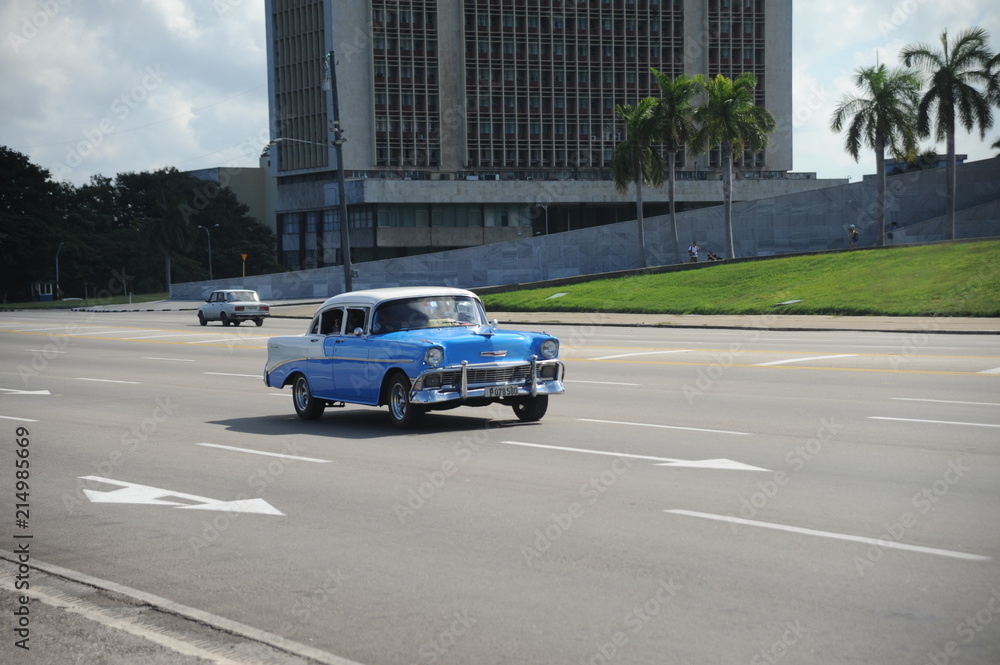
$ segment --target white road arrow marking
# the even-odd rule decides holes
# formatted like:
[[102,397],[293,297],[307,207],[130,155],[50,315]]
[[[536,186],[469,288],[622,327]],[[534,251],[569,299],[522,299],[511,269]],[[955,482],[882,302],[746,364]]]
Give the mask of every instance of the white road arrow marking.
[[47,390],[43,390],[31,391],[26,390],[12,389],[0,388],[0,392],[1,391],[15,395],[48,395],[52,394]]
[[707,460],[686,460],[629,454],[610,451],[603,451],[536,444],[512,441],[503,441],[504,444],[538,448],[568,452],[572,452],[601,455],[660,462],[656,466],[684,467],[729,470],[758,471],[767,471],[769,470],[722,458]]
[[[224,501],[132,483],[94,476],[85,476],[80,479],[120,486],[121,489],[107,491],[83,490],[85,494],[93,503],[119,503],[175,506],[180,509],[201,510],[216,510],[221,511],[266,514],[281,516],[285,514],[279,511],[262,499],[244,499],[233,501]],[[168,500],[166,498],[176,498],[196,502],[191,504]]]

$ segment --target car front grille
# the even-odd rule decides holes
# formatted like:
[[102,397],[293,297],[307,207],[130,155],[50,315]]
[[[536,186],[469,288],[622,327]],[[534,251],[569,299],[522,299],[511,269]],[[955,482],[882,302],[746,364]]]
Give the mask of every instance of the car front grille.
[[[495,368],[476,368],[470,366],[467,370],[467,380],[469,386],[476,386],[495,385],[526,382],[530,378],[531,365],[519,365]],[[442,385],[458,386],[461,382],[461,370],[442,372]]]

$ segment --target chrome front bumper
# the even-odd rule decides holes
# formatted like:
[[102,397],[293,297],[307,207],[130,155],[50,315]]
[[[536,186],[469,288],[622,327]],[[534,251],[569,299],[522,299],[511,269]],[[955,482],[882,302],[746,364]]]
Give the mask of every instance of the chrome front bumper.
[[[539,395],[560,394],[564,392],[563,382],[565,367],[560,360],[538,360],[533,357],[530,363],[469,365],[465,360],[460,366],[430,370],[423,373],[414,380],[410,395],[410,401],[417,404],[434,404],[452,401],[462,401],[474,399],[498,399],[514,397],[533,397]],[[516,388],[516,394],[500,396],[487,396],[488,389],[496,387]],[[441,377],[441,385],[428,386],[428,382],[435,383],[434,376]],[[481,381],[483,373],[498,380]],[[541,377],[542,370],[555,370],[546,372],[546,378]],[[507,381],[501,378],[509,374],[511,378]]]

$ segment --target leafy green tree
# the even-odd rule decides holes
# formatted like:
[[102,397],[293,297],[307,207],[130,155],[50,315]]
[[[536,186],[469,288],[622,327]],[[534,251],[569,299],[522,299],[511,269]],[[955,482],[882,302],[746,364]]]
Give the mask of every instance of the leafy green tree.
[[119,201],[122,213],[138,230],[142,239],[155,251],[162,254],[164,261],[164,285],[167,289],[173,280],[171,263],[176,255],[184,259],[191,248],[197,230],[185,206],[192,196],[195,179],[170,167],[152,172],[130,173],[119,174],[116,180],[120,193]]
[[914,65],[929,73],[929,86],[920,101],[917,113],[917,129],[922,136],[933,136],[938,140],[946,140],[947,196],[946,224],[949,229],[950,238],[955,239],[956,158],[955,137],[956,122],[970,132],[978,126],[981,139],[985,139],[986,133],[993,123],[991,99],[998,94],[996,75],[992,71],[996,56],[988,49],[988,34],[982,28],[973,28],[961,31],[951,45],[948,40],[947,29],[940,34],[941,50],[936,50],[923,43],[908,45],[900,52],[900,57],[907,66]]
[[639,267],[646,267],[644,235],[644,223],[642,189],[644,183],[656,187],[663,186],[665,167],[663,155],[655,146],[660,130],[656,113],[657,103],[654,98],[648,97],[639,101],[635,107],[616,105],[616,113],[624,124],[625,138],[615,146],[612,156],[611,175],[617,191],[623,195],[627,192],[629,184],[635,184],[639,243],[638,248],[638,257]]
[[726,232],[726,251],[728,257],[735,257],[735,250],[732,219],[732,168],[735,154],[742,155],[745,150],[759,151],[767,147],[770,134],[774,132],[776,125],[774,118],[765,108],[755,105],[753,93],[758,80],[752,73],[746,72],[733,79],[720,75],[708,80],[702,75],[695,76],[695,80],[705,92],[706,100],[695,109],[693,118],[699,128],[691,144],[697,154],[717,146],[720,148],[723,171],[723,197]]
[[29,300],[30,296],[30,282],[55,280],[55,258],[61,243],[67,242],[61,230],[66,207],[65,190],[52,180],[49,171],[32,163],[27,156],[4,146],[0,146],[0,212],[0,297],[4,302]]
[[917,148],[916,113],[920,84],[916,74],[911,71],[897,68],[890,70],[883,63],[876,66],[857,68],[853,81],[861,91],[860,96],[855,94],[845,97],[836,108],[831,119],[831,130],[841,132],[846,126],[845,149],[858,162],[862,145],[873,149],[876,157],[877,245],[884,245],[886,176],[885,169],[885,153],[888,148],[898,160],[911,160]]
[[692,119],[694,110],[690,102],[700,89],[694,80],[683,75],[672,78],[652,67],[651,71],[661,90],[661,95],[657,101],[657,120],[661,133],[660,140],[666,156],[670,223],[674,248],[674,263],[681,263],[681,256],[676,221],[675,187],[677,155],[686,147],[697,131]]

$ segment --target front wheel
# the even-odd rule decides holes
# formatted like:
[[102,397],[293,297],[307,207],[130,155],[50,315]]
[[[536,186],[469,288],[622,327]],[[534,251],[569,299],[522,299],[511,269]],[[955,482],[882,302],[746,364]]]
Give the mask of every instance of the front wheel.
[[198,319],[201,326],[206,326],[208,322],[206,318],[205,317],[203,312],[199,311],[198,314]]
[[304,420],[311,420],[318,419],[322,414],[325,408],[325,401],[315,399],[312,395],[308,381],[304,375],[298,375],[294,382],[292,392],[293,398],[293,402],[297,415]]
[[518,419],[524,422],[533,422],[541,420],[547,411],[548,399],[548,395],[539,395],[539,396],[527,398],[515,402],[512,406],[514,412]]
[[424,408],[410,402],[410,391],[411,385],[409,380],[404,374],[397,374],[392,379],[387,389],[387,400],[390,417],[394,426],[401,429],[410,429],[416,426],[425,412]]

